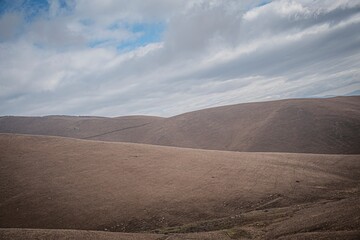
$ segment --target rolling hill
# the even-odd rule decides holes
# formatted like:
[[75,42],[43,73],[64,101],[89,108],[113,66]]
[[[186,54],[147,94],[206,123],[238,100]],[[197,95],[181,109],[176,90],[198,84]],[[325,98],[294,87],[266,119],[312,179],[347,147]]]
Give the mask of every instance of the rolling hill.
[[[283,153],[249,153],[181,148],[129,143],[118,143],[82,140],[59,137],[0,134],[0,238],[5,239],[116,239],[211,239],[335,239],[339,236],[355,239],[360,233],[360,208],[359,203],[360,166],[359,155],[338,155]],[[94,232],[76,230],[100,230]]]
[[172,117],[166,118],[143,116],[135,116],[111,118],[93,117],[54,116],[40,117],[0,117],[0,133],[13,133],[60,136],[84,139],[119,142],[128,142],[201,149],[222,150],[248,152],[283,152],[306,153],[343,154],[360,154],[360,96],[349,96],[324,99],[294,99],[255,103],[250,103],[211,108],[187,113]]

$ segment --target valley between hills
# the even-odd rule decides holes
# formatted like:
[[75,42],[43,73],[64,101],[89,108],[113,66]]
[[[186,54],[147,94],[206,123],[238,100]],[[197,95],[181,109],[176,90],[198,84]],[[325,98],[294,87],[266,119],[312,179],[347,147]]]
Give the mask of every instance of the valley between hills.
[[206,239],[360,239],[360,97],[337,97],[325,99],[293,99],[267,102],[242,104],[205,109],[167,118],[147,116],[129,116],[110,118],[86,116],[56,116],[34,117],[5,116],[0,118],[0,239]]

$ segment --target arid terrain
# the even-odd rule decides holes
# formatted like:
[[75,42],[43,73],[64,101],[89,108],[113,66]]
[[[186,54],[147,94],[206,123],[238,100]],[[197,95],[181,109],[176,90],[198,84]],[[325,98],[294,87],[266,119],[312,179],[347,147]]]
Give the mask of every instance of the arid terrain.
[[327,99],[302,99],[243,104],[207,109],[167,118],[136,116],[114,118],[57,116],[41,117],[1,117],[0,123],[0,239],[156,239],[160,240],[183,239],[360,239],[360,97],[338,97]]
[[202,149],[250,152],[277,152],[347,154],[360,154],[360,97],[355,95],[354,97],[340,97],[324,99],[295,99],[233,105],[207,109],[183,114],[168,118],[163,118],[147,116],[133,116],[112,118],[94,117],[53,116],[41,117],[0,117],[0,133],[13,133],[60,136],[92,140],[129,142]]

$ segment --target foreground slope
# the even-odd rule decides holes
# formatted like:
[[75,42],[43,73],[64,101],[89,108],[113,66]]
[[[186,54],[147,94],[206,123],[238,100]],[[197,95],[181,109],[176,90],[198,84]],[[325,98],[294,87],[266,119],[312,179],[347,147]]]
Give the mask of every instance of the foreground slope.
[[[360,209],[358,204],[359,198],[360,164],[359,155],[334,155],[267,153],[244,153],[187,149],[127,143],[115,143],[79,140],[66,138],[23,135],[1,134],[0,142],[0,228],[17,228],[0,230],[0,237],[27,234],[35,236],[58,234],[58,232],[44,231],[27,232],[26,228],[95,230],[125,232],[145,232],[163,234],[169,234],[174,237],[168,239],[186,239],[191,232],[199,232],[191,236],[200,238],[212,236],[216,239],[226,239],[236,236],[250,236],[254,239],[271,239],[299,235],[301,240],[305,233],[320,237],[335,232],[332,236],[347,231],[350,237],[358,234]],[[64,232],[69,235],[82,233]]]
[[360,154],[360,97],[337,97],[326,99],[298,99],[242,104],[206,109],[188,113],[168,118],[162,118],[142,116],[111,118],[81,117],[54,116],[46,117],[0,117],[0,132],[7,133],[14,133],[61,136],[96,140],[129,142],[203,149],[255,152],[333,153],[340,154]]

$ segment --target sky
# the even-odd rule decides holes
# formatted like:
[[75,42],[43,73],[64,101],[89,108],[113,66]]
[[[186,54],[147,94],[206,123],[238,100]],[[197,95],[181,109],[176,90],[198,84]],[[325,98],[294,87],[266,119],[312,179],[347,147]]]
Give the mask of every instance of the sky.
[[276,1],[254,0],[48,0],[0,0],[0,115],[42,116],[47,115],[92,115],[103,116],[142,115],[171,116],[195,110],[217,106],[249,102],[296,98],[324,97],[344,95],[360,95],[360,0],[282,0]]

